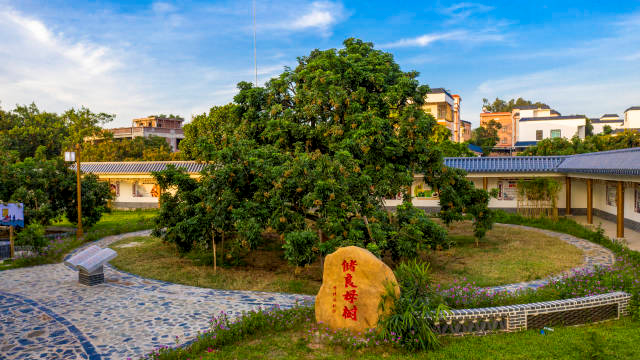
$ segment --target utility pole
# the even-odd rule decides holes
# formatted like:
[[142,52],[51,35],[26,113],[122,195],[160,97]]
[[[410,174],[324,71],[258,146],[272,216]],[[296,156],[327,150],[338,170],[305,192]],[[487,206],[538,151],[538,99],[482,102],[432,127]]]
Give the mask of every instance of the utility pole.
[[253,18],[253,29],[254,51],[254,59],[255,79],[255,87],[259,86],[258,85],[257,61],[257,53],[256,32],[256,5],[255,0],[252,1],[253,8],[252,6]]
[[75,158],[76,162],[77,187],[77,213],[78,217],[77,222],[77,238],[79,239],[83,237],[82,223],[81,200],[81,191],[80,158],[80,145],[76,143],[76,154]]

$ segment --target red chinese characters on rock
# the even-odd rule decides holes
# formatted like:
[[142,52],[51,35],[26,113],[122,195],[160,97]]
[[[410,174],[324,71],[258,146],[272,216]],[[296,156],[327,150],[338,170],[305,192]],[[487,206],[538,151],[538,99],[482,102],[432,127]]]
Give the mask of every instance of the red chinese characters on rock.
[[332,292],[333,297],[332,312],[335,313],[336,311],[336,304],[337,298],[336,300],[337,292],[337,286],[333,286],[333,294]]
[[[345,277],[345,289],[354,288],[351,290],[347,290],[343,295],[344,300],[349,303],[354,305],[351,309],[346,305],[344,306],[342,315],[344,319],[349,319],[357,321],[357,305],[354,304],[357,301],[358,294],[356,290],[357,286],[353,281],[353,276],[351,273],[347,273]],[[342,263],[342,272],[355,272],[357,264],[356,260],[348,260],[344,259]]]

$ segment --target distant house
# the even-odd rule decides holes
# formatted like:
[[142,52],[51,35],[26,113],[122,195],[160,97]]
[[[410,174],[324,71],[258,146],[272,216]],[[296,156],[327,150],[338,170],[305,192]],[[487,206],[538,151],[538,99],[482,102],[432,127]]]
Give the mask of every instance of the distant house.
[[465,142],[471,140],[472,134],[472,126],[471,122],[463,120],[461,120],[461,127],[460,132],[461,130],[460,137],[460,142]]
[[633,106],[624,111],[624,115],[623,128],[628,129],[636,129],[640,130],[640,106]]
[[583,115],[571,115],[567,116],[528,117],[521,117],[519,120],[518,141],[540,141],[549,138],[570,138],[577,134],[581,138],[585,138],[585,129],[587,118]]
[[623,127],[624,120],[620,118],[617,114],[606,114],[598,118],[591,118],[590,121],[593,128],[593,134],[599,134],[604,132],[604,127],[608,125],[613,130]]
[[176,117],[147,116],[149,117],[133,119],[131,127],[126,127],[107,129],[107,131],[112,133],[115,139],[142,137],[157,136],[165,138],[171,148],[174,152],[178,150],[178,146],[181,140],[184,139],[184,131],[182,125],[184,119]]

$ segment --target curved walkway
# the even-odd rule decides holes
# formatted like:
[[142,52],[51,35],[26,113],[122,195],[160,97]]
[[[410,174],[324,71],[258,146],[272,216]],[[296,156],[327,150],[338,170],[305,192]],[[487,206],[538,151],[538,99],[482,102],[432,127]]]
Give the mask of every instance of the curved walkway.
[[[80,285],[77,279],[77,272],[61,263],[4,271],[0,272],[0,359],[118,359],[137,358],[159,346],[176,344],[177,335],[181,344],[194,338],[198,332],[208,329],[208,319],[222,311],[235,315],[247,310],[278,305],[283,308],[292,307],[296,302],[313,301],[313,296],[276,293],[206,289],[141,278],[109,267],[105,267],[105,284],[91,287]],[[94,243],[102,247],[126,237],[148,235],[149,230],[104,238]]]

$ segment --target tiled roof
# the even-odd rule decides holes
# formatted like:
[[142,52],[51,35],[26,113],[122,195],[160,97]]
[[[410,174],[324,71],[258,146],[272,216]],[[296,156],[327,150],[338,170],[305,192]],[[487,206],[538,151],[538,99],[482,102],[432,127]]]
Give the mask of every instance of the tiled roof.
[[575,155],[569,156],[558,166],[558,171],[563,173],[572,172],[599,174],[634,175],[640,175],[640,148],[625,149]]
[[452,95],[443,88],[430,88],[429,91],[429,93],[444,93],[450,97],[452,97]]
[[470,173],[479,172],[496,172],[500,173],[509,172],[555,172],[556,168],[567,156],[514,156],[512,157],[469,157],[445,158],[444,161],[446,166],[462,169]]
[[603,118],[619,118],[619,115],[617,114],[604,114],[604,115],[600,117]]
[[[84,173],[107,174],[149,174],[154,171],[161,171],[166,169],[168,165],[173,165],[179,168],[183,168],[189,173],[199,173],[206,164],[193,161],[141,161],[137,162],[81,162],[81,171]],[[72,167],[75,171],[75,163]]]
[[591,118],[590,120],[592,124],[597,123],[622,123],[623,121],[624,120],[619,118],[617,119],[609,119],[595,118]]
[[633,106],[625,110],[625,113],[632,110],[640,110],[640,106]]
[[551,110],[550,113],[553,114],[560,116],[561,115],[558,111],[554,110]]
[[571,115],[567,116],[563,116],[541,117],[534,117],[522,118],[519,120],[520,122],[525,121],[534,121],[555,120],[569,120],[582,119],[586,119],[586,115]]

